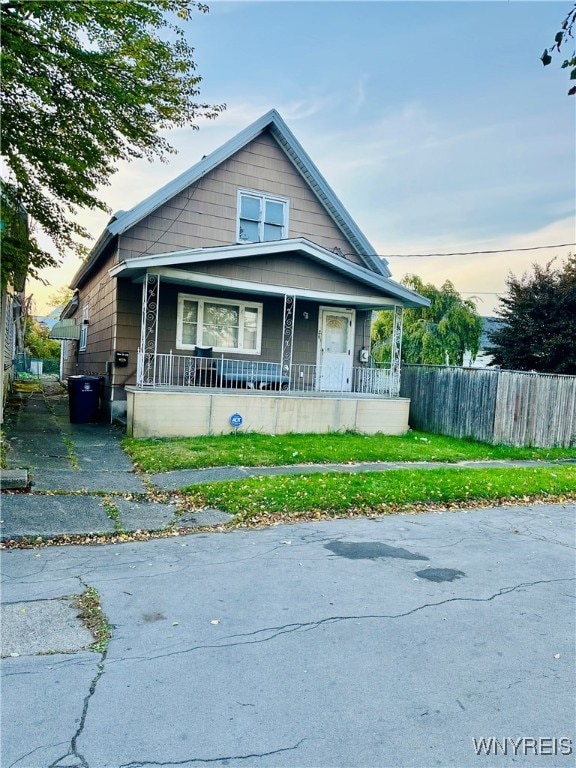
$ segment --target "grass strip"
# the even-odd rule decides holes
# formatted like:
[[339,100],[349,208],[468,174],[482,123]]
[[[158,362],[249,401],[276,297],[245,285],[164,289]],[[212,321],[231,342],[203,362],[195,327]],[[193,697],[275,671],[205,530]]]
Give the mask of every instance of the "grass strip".
[[527,448],[488,444],[468,439],[461,439],[413,431],[409,431],[405,436],[367,435],[352,433],[265,435],[255,433],[168,439],[146,439],[124,438],[123,446],[139,469],[144,472],[162,472],[174,470],[226,466],[273,466],[280,465],[400,461],[434,461],[451,462],[481,460],[548,460],[576,458],[576,448]]
[[0,468],[7,468],[7,454],[10,446],[4,431],[0,429]]
[[112,522],[114,524],[115,532],[123,534],[124,530],[122,523],[120,510],[110,497],[106,496],[103,501],[102,504],[107,516]]
[[69,461],[72,469],[78,471],[80,467],[74,443],[70,437],[64,434],[61,434],[62,441],[66,447],[68,454]]
[[576,467],[559,467],[552,468],[465,469],[397,470],[362,473],[332,473],[305,475],[258,476],[241,481],[229,481],[190,486],[182,490],[190,504],[196,507],[206,506],[219,508],[236,516],[236,522],[256,517],[264,518],[268,515],[306,515],[312,512],[328,513],[336,516],[351,513],[387,513],[412,504],[488,501],[500,502],[504,500],[525,502],[534,498],[576,498]]

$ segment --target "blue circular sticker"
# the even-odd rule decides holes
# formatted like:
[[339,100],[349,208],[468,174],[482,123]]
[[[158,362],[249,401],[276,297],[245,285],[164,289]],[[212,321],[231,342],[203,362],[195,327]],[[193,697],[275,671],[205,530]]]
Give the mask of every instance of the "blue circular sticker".
[[237,428],[241,426],[243,422],[243,419],[241,415],[237,413],[234,413],[230,418],[230,424],[235,428]]

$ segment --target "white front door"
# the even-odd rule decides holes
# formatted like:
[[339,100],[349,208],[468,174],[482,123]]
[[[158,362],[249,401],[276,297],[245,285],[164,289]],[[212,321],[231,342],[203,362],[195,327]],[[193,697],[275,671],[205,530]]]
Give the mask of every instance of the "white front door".
[[354,310],[321,307],[319,315],[317,378],[316,383],[317,389],[324,391],[350,391],[352,379],[354,326],[355,314]]

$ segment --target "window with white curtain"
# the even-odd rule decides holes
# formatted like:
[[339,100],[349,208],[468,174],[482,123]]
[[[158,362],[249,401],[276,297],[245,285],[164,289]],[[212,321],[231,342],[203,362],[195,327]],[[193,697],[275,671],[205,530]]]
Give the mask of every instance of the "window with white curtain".
[[179,294],[178,301],[177,332],[176,344],[178,348],[193,349],[197,346],[211,347],[218,352],[240,352],[260,354],[261,346],[262,316],[262,304],[258,303],[194,296],[187,294]]

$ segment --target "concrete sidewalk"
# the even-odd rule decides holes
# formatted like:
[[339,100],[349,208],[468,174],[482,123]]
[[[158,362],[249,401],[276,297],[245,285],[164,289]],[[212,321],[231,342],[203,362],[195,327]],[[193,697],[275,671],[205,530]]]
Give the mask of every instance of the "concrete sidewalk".
[[557,466],[564,464],[576,464],[576,458],[549,462],[525,460],[506,461],[502,460],[466,461],[452,463],[440,462],[383,462],[334,464],[303,464],[261,467],[250,467],[232,466],[201,469],[179,470],[151,474],[147,477],[153,485],[161,490],[172,491],[194,484],[224,480],[241,480],[251,476],[290,475],[312,474],[336,472],[346,473],[381,472],[400,469],[425,470],[440,469],[534,467]]
[[180,515],[175,503],[158,503],[147,498],[148,489],[143,477],[137,474],[128,456],[121,448],[122,430],[111,424],[73,424],[69,422],[68,399],[63,390],[53,384],[40,393],[22,394],[10,401],[6,414],[5,431],[10,447],[7,457],[8,473],[28,477],[29,493],[3,493],[1,497],[0,537],[3,541],[30,537],[106,533],[117,531],[160,530],[177,526],[194,527],[219,524],[229,521],[230,515],[216,510],[200,511],[192,515]]

